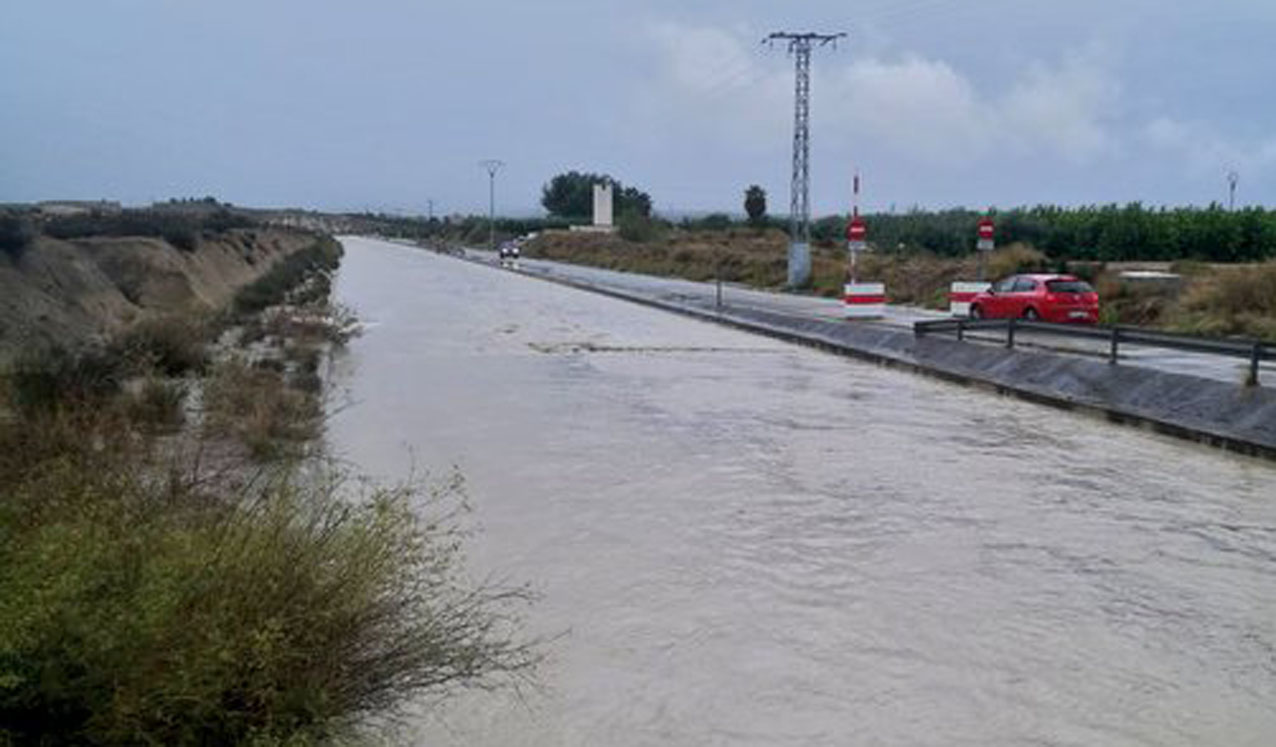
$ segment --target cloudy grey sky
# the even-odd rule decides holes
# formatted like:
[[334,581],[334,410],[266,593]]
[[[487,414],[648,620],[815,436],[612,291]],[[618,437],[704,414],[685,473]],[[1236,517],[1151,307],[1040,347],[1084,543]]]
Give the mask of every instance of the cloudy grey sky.
[[782,48],[769,49],[758,41],[773,30],[848,31],[849,41],[813,56],[812,204],[818,214],[845,209],[854,168],[863,172],[866,209],[1127,201],[1195,205],[1225,199],[1227,170],[1240,172],[1238,202],[1276,204],[1276,0],[539,0],[361,0],[7,0],[0,17],[0,202],[61,198],[112,198],[131,203],[208,193],[239,204],[424,212],[427,198],[442,212],[485,212],[488,186],[477,160],[498,157],[509,164],[498,180],[499,211],[533,213],[544,181],[566,168],[606,172],[651,192],[659,211],[738,209],[745,185],[762,183],[776,213],[786,212],[792,135],[793,64]]

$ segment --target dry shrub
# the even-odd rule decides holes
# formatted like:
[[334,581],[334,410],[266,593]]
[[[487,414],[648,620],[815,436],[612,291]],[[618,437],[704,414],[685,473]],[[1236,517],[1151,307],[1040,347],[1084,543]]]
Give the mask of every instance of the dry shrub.
[[626,241],[622,236],[561,232],[546,232],[526,246],[527,256],[626,271],[709,281],[720,274],[725,281],[744,283],[758,287],[781,287],[785,281],[787,240],[781,231],[724,232],[720,231],[691,231],[672,229],[652,240],[641,242]]
[[1017,242],[991,252],[988,258],[988,278],[994,279],[1017,273],[1036,271],[1046,271],[1049,261],[1044,253],[1029,245]]
[[1159,326],[1169,321],[1176,315],[1179,304],[1180,289],[1175,285],[1163,283],[1123,281],[1117,272],[1107,271],[1098,275],[1093,282],[1101,300],[1100,307],[1100,323],[1142,326]]
[[[522,683],[539,658],[533,646],[517,640],[516,608],[530,599],[527,590],[469,580],[462,572],[460,515],[466,504],[459,478],[384,489],[352,480],[322,461],[282,462],[268,469],[221,454],[211,474],[203,444],[171,436],[157,439],[126,395],[121,400],[61,401],[62,406],[0,416],[0,744],[331,744],[411,703],[458,688]],[[314,399],[286,389],[280,372],[255,370],[238,361],[218,367],[207,391],[209,421],[251,440],[295,439],[310,420]],[[180,404],[170,383],[154,379],[137,391],[137,406],[166,413]],[[304,354],[295,364],[309,369],[314,358]]]
[[278,371],[249,366],[242,358],[232,358],[217,365],[205,383],[204,396],[204,428],[214,437],[228,436],[243,444],[255,458],[264,460],[299,454],[307,441],[317,435],[322,422],[322,410],[318,399],[313,395],[288,386],[284,375]]
[[534,647],[517,639],[517,608],[530,599],[527,590],[471,581],[462,571],[460,514],[465,504],[459,479],[385,489],[352,481],[326,463],[282,461],[267,467],[219,451],[210,468],[202,435],[239,437],[258,458],[313,438],[322,411],[316,396],[288,386],[285,374],[316,376],[320,358],[314,347],[301,347],[280,370],[254,368],[237,359],[218,366],[206,382],[204,428],[158,438],[152,425],[176,423],[182,412],[183,383],[151,378],[120,396],[126,358],[146,359],[162,370],[179,358],[183,325],[167,321],[102,354],[51,352],[25,358],[0,384],[15,407],[0,410],[0,745],[331,744],[363,737],[361,726],[383,723],[400,707],[459,688],[523,682],[539,657]]
[[1191,259],[1173,261],[1169,267],[1169,271],[1188,279],[1192,279],[1213,274],[1214,270],[1213,266],[1203,261]]
[[124,404],[127,418],[133,423],[146,428],[164,431],[176,429],[185,422],[184,404],[187,393],[187,387],[184,381],[166,380],[154,377],[147,377],[137,389],[126,397]]
[[275,307],[253,317],[244,323],[240,341],[242,346],[268,338],[285,339],[305,344],[331,343],[337,345],[343,345],[358,332],[357,318],[351,310],[339,304],[323,303],[305,307],[287,306]]
[[1185,306],[1192,310],[1207,310],[1227,315],[1254,314],[1276,316],[1276,260],[1259,265],[1223,268],[1215,272],[1209,281],[1195,285],[1185,300]]
[[1175,325],[1182,329],[1207,334],[1244,335],[1276,341],[1276,260],[1257,265],[1222,268],[1197,279],[1188,288],[1183,299],[1183,315]]
[[154,371],[166,376],[178,376],[190,371],[201,372],[208,362],[207,342],[217,328],[208,316],[194,312],[145,318],[124,332],[111,346],[113,352],[124,360],[131,370],[139,372]]
[[[679,229],[671,231],[662,243],[630,243],[617,236],[547,232],[528,245],[528,256],[621,270],[707,281],[716,277],[760,288],[782,288],[787,280],[788,235],[777,229],[737,231],[688,231]],[[859,275],[862,280],[885,282],[892,302],[919,304],[940,308],[946,306],[949,286],[953,280],[975,278],[976,258],[946,258],[927,252],[867,252],[859,258]],[[829,297],[840,296],[848,275],[848,256],[843,247],[812,247],[812,278],[810,291]],[[1047,258],[1042,252],[1023,244],[1013,244],[995,252],[989,258],[990,277],[1046,268]]]
[[186,484],[147,478],[132,455],[89,453],[50,459],[20,483],[7,485],[0,509],[0,693],[0,744],[328,744],[371,718],[380,718],[410,700],[456,687],[499,684],[520,676],[537,661],[532,648],[514,641],[509,606],[527,601],[526,591],[472,583],[461,574],[456,511],[459,485],[359,491],[337,475],[284,473],[235,492],[205,491]]

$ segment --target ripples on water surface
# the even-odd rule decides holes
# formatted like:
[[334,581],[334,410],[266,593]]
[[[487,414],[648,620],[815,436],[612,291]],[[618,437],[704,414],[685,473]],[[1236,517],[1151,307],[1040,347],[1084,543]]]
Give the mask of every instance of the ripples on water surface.
[[468,479],[480,532],[470,548],[475,570],[527,581],[543,594],[528,623],[535,632],[555,635],[541,690],[526,698],[469,694],[419,722],[420,741],[463,745],[1276,744],[1276,466],[1084,417],[868,365],[393,245],[351,238],[337,291],[371,326],[341,365],[351,404],[332,420],[332,443],[367,471],[396,479],[416,464],[442,470],[455,463]]

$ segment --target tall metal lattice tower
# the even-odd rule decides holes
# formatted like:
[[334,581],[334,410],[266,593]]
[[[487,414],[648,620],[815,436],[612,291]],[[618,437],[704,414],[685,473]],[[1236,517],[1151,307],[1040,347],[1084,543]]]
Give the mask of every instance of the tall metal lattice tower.
[[846,36],[845,32],[832,34],[776,32],[766,36],[765,42],[772,43],[778,40],[786,42],[788,51],[795,59],[795,105],[790,217],[791,240],[788,261],[788,287],[806,286],[810,279],[810,262],[809,239],[810,230],[809,183],[810,128],[809,123],[810,99],[810,56],[813,47],[828,45]]

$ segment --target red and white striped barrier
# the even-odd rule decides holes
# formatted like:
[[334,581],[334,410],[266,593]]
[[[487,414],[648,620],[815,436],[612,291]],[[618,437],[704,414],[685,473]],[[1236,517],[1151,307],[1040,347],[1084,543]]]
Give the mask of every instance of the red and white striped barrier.
[[885,309],[886,297],[884,283],[853,283],[844,285],[844,317],[850,319],[877,318],[885,316]]
[[949,297],[951,315],[955,317],[964,317],[969,316],[971,302],[976,295],[991,288],[990,282],[954,281],[951,285]]

